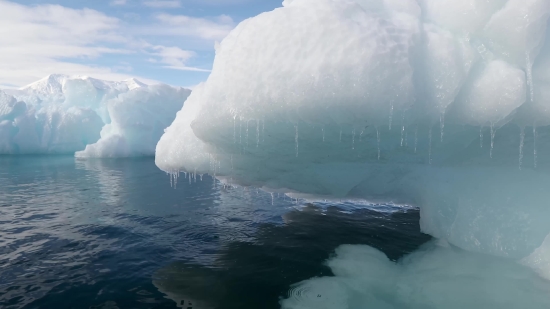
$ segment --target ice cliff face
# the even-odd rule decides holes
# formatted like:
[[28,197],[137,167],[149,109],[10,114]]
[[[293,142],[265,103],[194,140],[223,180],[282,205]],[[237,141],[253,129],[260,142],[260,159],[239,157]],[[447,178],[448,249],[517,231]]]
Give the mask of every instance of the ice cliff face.
[[378,201],[413,204],[421,207],[421,224],[424,231],[463,249],[520,261],[538,270],[549,269],[550,257],[541,246],[550,231],[550,136],[550,35],[548,23],[550,0],[399,0],[284,0],[283,7],[242,22],[218,47],[213,69],[208,81],[196,88],[157,145],[156,164],[167,172],[211,173],[228,182],[263,187],[267,190],[341,197],[355,197]]
[[164,129],[174,118],[175,113],[180,109],[190,92],[186,89],[172,87],[165,85],[146,85],[134,79],[117,82],[103,81],[87,77],[73,77],[62,75],[51,75],[20,89],[0,91],[0,154],[73,154],[78,151],[77,157],[108,157],[150,155],[154,154],[154,148]]

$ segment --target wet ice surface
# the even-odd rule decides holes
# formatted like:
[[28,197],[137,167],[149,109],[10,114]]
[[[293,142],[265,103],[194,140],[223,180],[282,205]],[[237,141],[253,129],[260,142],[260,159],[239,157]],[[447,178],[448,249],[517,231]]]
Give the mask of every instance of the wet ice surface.
[[0,308],[177,308],[280,308],[280,300],[288,297],[293,284],[317,276],[332,276],[331,269],[324,264],[341,244],[365,244],[381,250],[394,261],[428,241],[429,237],[420,233],[418,224],[419,216],[416,210],[385,205],[379,208],[351,201],[315,202],[309,206],[303,201],[266,193],[256,189],[224,188],[206,176],[191,180],[180,177],[177,188],[171,188],[168,176],[156,168],[152,159],[88,160],[81,161],[70,157],[0,157]]

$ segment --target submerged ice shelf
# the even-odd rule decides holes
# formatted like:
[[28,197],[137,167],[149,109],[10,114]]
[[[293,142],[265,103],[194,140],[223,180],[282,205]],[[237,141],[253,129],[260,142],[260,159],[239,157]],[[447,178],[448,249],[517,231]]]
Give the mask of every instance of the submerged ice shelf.
[[217,47],[213,70],[207,81],[195,89],[156,147],[156,164],[165,171],[176,174],[180,171],[212,174],[224,181],[241,185],[263,187],[266,191],[368,199],[372,201],[402,203],[420,207],[422,231],[465,250],[502,258],[529,266],[550,279],[550,251],[543,244],[550,233],[550,83],[550,2],[546,0],[401,0],[284,0],[283,7],[243,21]]
[[0,91],[0,154],[75,154],[80,157],[109,157],[153,155],[157,143],[164,130],[174,118],[176,113],[182,106],[190,91],[186,89],[164,85],[146,85],[134,79],[117,82],[103,81],[87,77],[56,75],[52,75],[20,89]]

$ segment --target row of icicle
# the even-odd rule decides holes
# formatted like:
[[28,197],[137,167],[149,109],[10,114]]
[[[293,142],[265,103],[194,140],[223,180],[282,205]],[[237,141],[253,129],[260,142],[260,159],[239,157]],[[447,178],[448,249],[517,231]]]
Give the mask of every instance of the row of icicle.
[[[260,143],[265,141],[265,120],[254,120],[256,123],[256,148],[258,148]],[[524,139],[525,136],[524,127],[521,127],[520,140],[519,168],[521,169],[524,155],[523,153]],[[492,123],[490,126],[490,146],[489,155],[491,159],[493,156],[494,143],[496,132],[497,131]],[[298,124],[294,124],[295,134],[294,138],[295,146],[295,156],[299,158],[299,128]],[[432,165],[432,128],[430,127],[428,134],[428,163]],[[400,146],[408,147],[408,132],[404,124],[401,128],[401,139]],[[377,159],[380,160],[381,156],[381,152],[380,148],[381,138],[380,130],[375,126],[377,146]],[[534,145],[534,167],[537,168],[536,130],[536,126],[533,126]],[[444,114],[440,119],[440,138],[442,143],[444,136]],[[249,133],[249,121],[246,121],[245,140],[245,145],[244,150],[248,147]],[[418,126],[415,126],[414,149],[414,153],[417,153],[418,141]],[[242,119],[239,118],[239,144],[243,144],[242,123]],[[352,128],[352,150],[355,150],[355,143],[356,129]],[[479,136],[481,149],[483,146],[483,126],[480,126],[480,132]],[[236,120],[237,116],[234,116],[234,143],[237,143]],[[325,128],[321,127],[322,141],[325,142]],[[364,132],[364,128],[360,133],[359,140],[361,143]],[[339,141],[342,142],[342,130],[340,130],[339,137]],[[261,125],[261,133],[260,130],[260,123]]]

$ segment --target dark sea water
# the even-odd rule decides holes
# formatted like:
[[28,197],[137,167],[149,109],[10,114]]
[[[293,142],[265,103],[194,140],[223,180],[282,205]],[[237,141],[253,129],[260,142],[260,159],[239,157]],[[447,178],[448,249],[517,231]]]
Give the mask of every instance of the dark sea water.
[[286,297],[291,285],[314,276],[331,276],[331,270],[323,264],[340,244],[367,244],[381,250],[394,260],[415,249],[430,238],[420,233],[418,223],[419,215],[416,210],[390,207],[366,207],[348,202],[313,204],[275,196],[255,189],[225,188],[208,176],[191,183],[186,179],[180,178],[177,188],[171,188],[168,176],[156,168],[153,158],[79,161],[71,157],[9,157],[0,157],[0,308],[237,308],[279,308],[279,300]]

